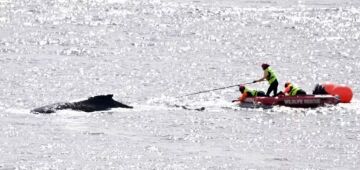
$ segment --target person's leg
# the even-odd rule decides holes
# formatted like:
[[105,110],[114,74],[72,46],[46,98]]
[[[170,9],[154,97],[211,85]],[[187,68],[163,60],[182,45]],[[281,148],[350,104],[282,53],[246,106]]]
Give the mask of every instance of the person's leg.
[[276,79],[275,81],[271,83],[267,91],[266,96],[270,96],[270,94],[273,90],[274,91],[274,95],[272,96],[276,96],[277,94],[278,82]]
[[314,89],[313,92],[314,95],[320,94],[318,95],[324,94],[328,94],[323,86],[319,84],[317,84]]
[[276,80],[271,84],[274,84],[274,91],[273,89],[274,93],[273,97],[275,97],[277,94],[278,85],[278,81]]
[[300,95],[306,95],[306,92],[304,90],[300,89],[301,90],[298,90],[296,95],[302,96]]
[[261,97],[262,96],[266,96],[265,92],[261,91],[258,91],[257,96]]
[[320,85],[318,84],[317,83],[313,91],[314,96],[315,94],[319,94],[320,92],[319,93],[320,89]]
[[272,86],[271,84],[268,88],[267,93],[266,91],[266,96],[270,96],[270,94],[272,90]]
[[276,96],[283,95],[285,95],[284,92],[280,91],[280,92],[276,94]]

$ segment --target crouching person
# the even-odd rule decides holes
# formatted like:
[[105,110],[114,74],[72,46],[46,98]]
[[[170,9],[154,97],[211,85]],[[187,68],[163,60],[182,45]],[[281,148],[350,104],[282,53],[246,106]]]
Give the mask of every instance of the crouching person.
[[236,100],[231,101],[234,102],[244,102],[247,97],[253,97],[262,96],[266,96],[265,92],[261,91],[253,90],[248,88],[243,85],[240,85],[239,87],[239,91],[240,91],[242,95]]
[[284,91],[285,95],[292,96],[306,95],[306,92],[300,88],[293,85],[289,82],[288,82],[286,83],[285,84],[285,89]]

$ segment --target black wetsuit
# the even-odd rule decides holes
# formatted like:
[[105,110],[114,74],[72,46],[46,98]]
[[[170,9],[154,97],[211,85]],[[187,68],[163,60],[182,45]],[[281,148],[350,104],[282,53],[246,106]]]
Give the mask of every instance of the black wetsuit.
[[303,90],[301,89],[297,91],[296,94],[297,95],[306,95],[306,92]]
[[246,92],[248,97],[252,97],[261,96],[259,97],[263,96],[266,96],[265,92],[261,91],[255,91],[257,92],[256,96],[253,96],[250,92]]
[[314,95],[319,94],[328,94],[323,86],[319,84],[317,84],[314,89],[313,92]]
[[275,80],[273,80],[275,81],[271,83],[267,91],[266,96],[270,96],[270,94],[273,90],[274,94],[273,96],[275,96],[277,95],[278,82],[277,79]]

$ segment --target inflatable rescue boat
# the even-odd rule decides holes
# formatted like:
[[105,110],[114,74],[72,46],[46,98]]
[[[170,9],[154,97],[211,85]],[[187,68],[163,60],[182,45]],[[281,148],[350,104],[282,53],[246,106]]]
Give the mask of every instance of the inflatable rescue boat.
[[250,97],[246,98],[244,102],[239,102],[238,105],[240,106],[247,107],[266,106],[264,107],[279,106],[283,106],[299,108],[313,108],[326,105],[335,105],[339,103],[340,101],[339,97],[330,95],[314,95],[292,96],[286,96],[282,95],[284,96],[270,97]]

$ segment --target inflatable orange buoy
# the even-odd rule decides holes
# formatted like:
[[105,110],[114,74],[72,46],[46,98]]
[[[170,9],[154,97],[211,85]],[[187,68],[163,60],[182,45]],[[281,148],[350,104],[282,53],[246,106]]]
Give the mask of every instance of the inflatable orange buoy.
[[353,93],[351,88],[345,85],[338,85],[334,87],[330,93],[330,94],[335,96],[336,95],[340,97],[340,102],[343,103],[350,103],[351,99],[352,99]]
[[327,93],[331,94],[331,93],[336,86],[334,83],[328,82],[326,82],[323,84],[322,85]]

